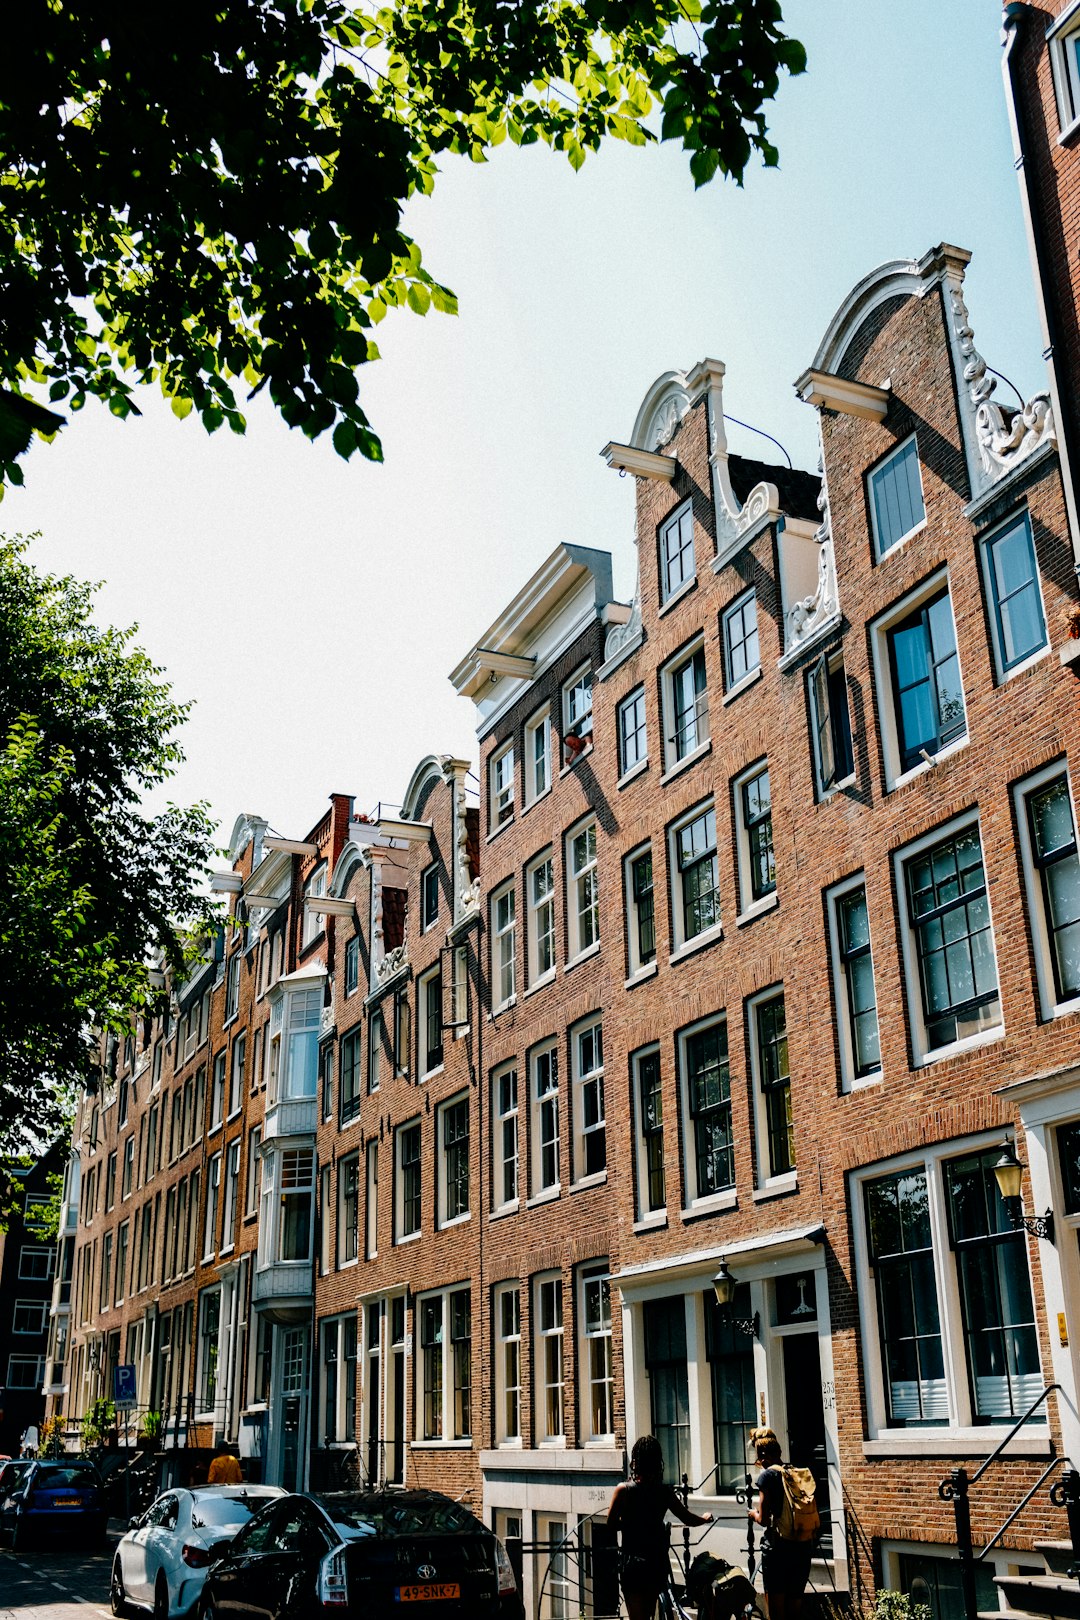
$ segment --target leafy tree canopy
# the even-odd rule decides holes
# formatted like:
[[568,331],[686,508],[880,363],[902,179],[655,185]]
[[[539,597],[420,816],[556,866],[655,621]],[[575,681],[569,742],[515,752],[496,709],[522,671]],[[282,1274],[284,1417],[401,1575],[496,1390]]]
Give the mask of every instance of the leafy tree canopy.
[[391,306],[454,311],[454,295],[431,277],[400,225],[404,199],[432,188],[440,154],[463,153],[480,162],[500,142],[548,142],[578,167],[606,135],[640,145],[659,137],[682,141],[698,186],[720,173],[740,180],[753,152],[775,165],[764,114],[782,71],[802,72],[805,51],[784,33],[779,0],[400,0],[384,7],[347,0],[191,0],[170,16],[141,0],[24,0],[7,15],[0,64],[0,386],[0,479],[22,481],[16,460],[37,430],[49,435],[93,394],[121,418],[135,411],[133,385],[156,381],[181,417],[195,409],[208,429],[244,430],[243,400],[265,388],[286,422],[313,437],[330,430],[337,453],[380,458],[380,444],[360,404],[356,368],[377,356],[371,330]]
[[160,672],[132,642],[134,632],[99,628],[92,619],[93,587],[68,578],[40,576],[26,558],[26,541],[0,538],[0,1160],[43,1144],[63,1129],[72,1088],[96,1074],[94,1029],[127,1030],[133,1010],[153,1004],[150,957],[159,951],[172,969],[183,972],[188,931],[209,925],[211,911],[199,892],[212,852],[211,827],[203,806],[146,814],[143,797],[167,781],[183,757],[175,736],[188,708],[175,702]]

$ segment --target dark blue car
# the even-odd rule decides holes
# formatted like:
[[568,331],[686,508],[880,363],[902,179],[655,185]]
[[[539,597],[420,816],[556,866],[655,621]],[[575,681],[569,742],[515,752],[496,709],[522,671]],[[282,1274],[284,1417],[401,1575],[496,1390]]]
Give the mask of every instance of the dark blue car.
[[96,1466],[88,1460],[73,1458],[55,1461],[39,1460],[20,1476],[16,1487],[0,1500],[0,1529],[15,1552],[23,1551],[32,1542],[46,1542],[59,1537],[66,1542],[76,1538],[97,1544],[104,1541],[107,1524],[107,1513],[102,1482]]

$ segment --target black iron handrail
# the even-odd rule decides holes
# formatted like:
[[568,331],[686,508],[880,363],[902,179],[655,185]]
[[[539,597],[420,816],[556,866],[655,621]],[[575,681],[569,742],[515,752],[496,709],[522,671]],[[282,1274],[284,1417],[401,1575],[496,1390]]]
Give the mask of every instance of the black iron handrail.
[[1021,1418],[1019,1418],[1007,1435],[1000,1441],[998,1446],[980,1466],[978,1470],[970,1477],[969,1484],[974,1484],[980,1479],[992,1462],[996,1460],[1023,1426],[1051,1393],[1060,1390],[1060,1386],[1054,1383],[1045,1387]]

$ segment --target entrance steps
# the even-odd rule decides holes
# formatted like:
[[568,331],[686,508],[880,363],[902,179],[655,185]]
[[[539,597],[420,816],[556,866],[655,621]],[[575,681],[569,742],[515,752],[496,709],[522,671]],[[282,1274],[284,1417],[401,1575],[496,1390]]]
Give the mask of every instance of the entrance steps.
[[978,1620],[1001,1620],[1002,1612],[1011,1620],[1080,1620],[1080,1582],[1067,1572],[1076,1561],[1070,1541],[1039,1541],[1034,1548],[1043,1557],[1047,1572],[1039,1575],[1025,1574],[995,1576],[995,1584],[1004,1595],[1006,1604],[1004,1611],[998,1610],[981,1612]]

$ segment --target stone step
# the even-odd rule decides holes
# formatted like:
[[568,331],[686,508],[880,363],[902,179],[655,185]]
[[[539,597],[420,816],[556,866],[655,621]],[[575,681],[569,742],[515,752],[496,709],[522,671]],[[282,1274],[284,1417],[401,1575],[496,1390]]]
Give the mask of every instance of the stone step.
[[1067,1540],[1046,1540],[1035,1542],[1035,1548],[1044,1558],[1051,1573],[1066,1575],[1069,1567],[1075,1563],[1080,1563],[1080,1559],[1074,1554],[1071,1542]]
[[1043,1576],[1021,1575],[995,1575],[995,1583],[1005,1595],[1010,1612],[1018,1610],[1044,1617],[1052,1617],[1056,1620],[1080,1620],[1080,1583],[1053,1574]]

